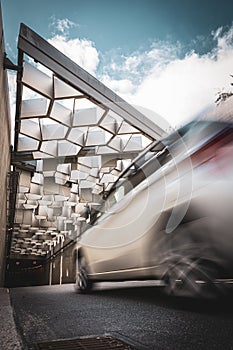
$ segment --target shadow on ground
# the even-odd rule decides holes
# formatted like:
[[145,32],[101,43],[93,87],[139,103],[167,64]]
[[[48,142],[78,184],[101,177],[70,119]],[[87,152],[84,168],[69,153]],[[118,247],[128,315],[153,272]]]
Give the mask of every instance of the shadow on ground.
[[209,314],[233,314],[233,291],[227,291],[222,295],[215,299],[188,298],[180,297],[166,296],[163,290],[163,287],[153,286],[129,286],[116,283],[116,284],[113,288],[112,283],[109,285],[106,283],[98,283],[94,288],[91,294],[95,294],[95,297],[105,297],[117,299],[128,299],[147,303],[152,304],[170,309],[180,310],[189,310],[193,312]]

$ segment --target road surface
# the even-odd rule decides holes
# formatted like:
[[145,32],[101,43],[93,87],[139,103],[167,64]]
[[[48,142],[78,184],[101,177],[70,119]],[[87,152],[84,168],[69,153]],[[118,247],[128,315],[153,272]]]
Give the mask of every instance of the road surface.
[[10,294],[17,326],[24,343],[24,349],[34,349],[35,344],[43,341],[109,334],[130,344],[136,349],[163,350],[170,350],[233,349],[233,303],[230,298],[216,302],[194,301],[170,298],[163,295],[158,287],[154,286],[151,282],[127,282],[122,283],[102,283],[98,284],[95,291],[90,295],[84,295],[76,294],[72,285],[14,288],[10,290]]

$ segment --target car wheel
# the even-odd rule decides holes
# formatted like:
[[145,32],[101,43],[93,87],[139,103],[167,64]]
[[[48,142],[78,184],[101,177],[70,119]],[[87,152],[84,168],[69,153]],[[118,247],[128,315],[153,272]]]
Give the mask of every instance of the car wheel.
[[214,285],[215,270],[213,267],[207,264],[205,265],[201,265],[198,260],[181,259],[181,261],[174,263],[169,267],[164,276],[165,287],[164,288],[165,294],[178,297],[186,297],[203,298],[212,299],[217,297],[219,292],[215,284]]
[[88,275],[86,265],[85,258],[81,256],[81,257],[78,258],[77,264],[77,268],[75,284],[76,291],[79,293],[87,293],[91,291],[93,283],[92,282],[88,277]]

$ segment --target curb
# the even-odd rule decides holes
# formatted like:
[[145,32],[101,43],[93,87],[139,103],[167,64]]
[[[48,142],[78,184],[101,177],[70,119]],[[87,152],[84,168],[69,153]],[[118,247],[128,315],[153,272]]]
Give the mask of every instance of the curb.
[[9,290],[6,288],[0,288],[0,350],[22,350],[22,344],[19,335],[18,335],[14,319],[13,312],[10,300]]

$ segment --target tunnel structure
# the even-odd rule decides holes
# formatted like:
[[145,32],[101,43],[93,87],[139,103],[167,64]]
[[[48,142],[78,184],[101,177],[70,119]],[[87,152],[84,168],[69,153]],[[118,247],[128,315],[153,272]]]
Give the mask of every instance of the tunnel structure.
[[88,204],[92,211],[97,207],[103,195],[132,160],[136,156],[154,141],[166,134],[165,128],[154,122],[136,108],[129,104],[90,74],[59,51],[27,26],[21,23],[18,41],[18,63],[8,68],[17,70],[17,86],[14,143],[11,153],[11,169],[8,173],[8,194],[6,272],[6,286],[21,285],[46,284],[73,282],[71,248],[88,222],[82,216],[83,207]]

